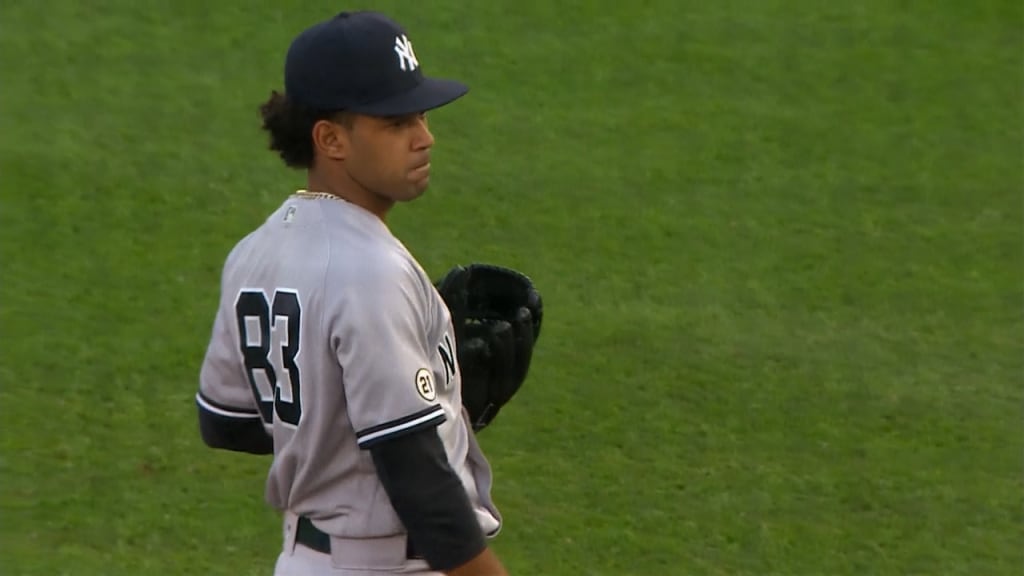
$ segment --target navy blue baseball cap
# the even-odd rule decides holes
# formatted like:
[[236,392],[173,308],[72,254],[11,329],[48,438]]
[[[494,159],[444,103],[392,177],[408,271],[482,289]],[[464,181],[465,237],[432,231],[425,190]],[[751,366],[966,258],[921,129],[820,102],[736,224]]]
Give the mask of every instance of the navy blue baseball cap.
[[406,32],[400,25],[381,13],[370,11],[341,12],[306,29],[293,40],[286,55],[284,76],[286,96],[295,103],[312,109],[325,111],[342,110],[373,116],[396,116],[423,112],[448,104],[468,92],[468,87],[458,81],[425,77]]

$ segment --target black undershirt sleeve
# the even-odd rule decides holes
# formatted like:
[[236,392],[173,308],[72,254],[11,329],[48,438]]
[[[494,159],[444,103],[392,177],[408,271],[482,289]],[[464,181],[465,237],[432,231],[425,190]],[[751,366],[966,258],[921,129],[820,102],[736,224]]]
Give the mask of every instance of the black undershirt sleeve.
[[464,564],[478,555],[486,546],[486,540],[463,485],[449,464],[444,447],[435,427],[430,427],[381,442],[371,447],[370,451],[382,483],[417,553],[423,556],[433,570],[449,570]]
[[198,418],[201,437],[208,446],[214,448],[260,455],[272,454],[274,449],[273,439],[266,431],[261,420],[257,418],[233,418],[227,417],[207,411],[200,406],[198,410]]

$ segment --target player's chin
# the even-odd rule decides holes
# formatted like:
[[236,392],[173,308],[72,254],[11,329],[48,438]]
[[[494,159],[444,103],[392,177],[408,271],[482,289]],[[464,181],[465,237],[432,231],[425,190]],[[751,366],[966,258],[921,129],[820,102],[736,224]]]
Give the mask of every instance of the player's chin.
[[413,200],[423,195],[427,190],[429,186],[429,176],[423,177],[410,181],[404,192],[402,200],[405,201]]

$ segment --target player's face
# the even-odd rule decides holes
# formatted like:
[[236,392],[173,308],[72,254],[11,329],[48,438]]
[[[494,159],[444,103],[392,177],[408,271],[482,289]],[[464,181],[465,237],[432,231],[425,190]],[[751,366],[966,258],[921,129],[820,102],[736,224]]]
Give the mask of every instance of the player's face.
[[425,114],[420,113],[396,117],[382,117],[358,116],[354,118],[350,134],[351,149],[346,164],[349,174],[368,191],[395,201],[408,201],[418,197],[428,188],[430,167],[430,152],[434,139],[428,128]]

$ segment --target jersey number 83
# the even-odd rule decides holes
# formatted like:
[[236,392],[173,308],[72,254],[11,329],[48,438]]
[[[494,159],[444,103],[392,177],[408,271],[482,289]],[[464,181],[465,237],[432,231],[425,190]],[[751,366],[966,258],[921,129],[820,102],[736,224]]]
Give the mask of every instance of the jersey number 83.
[[275,412],[278,420],[292,426],[297,426],[301,417],[300,374],[296,361],[300,348],[301,305],[297,291],[286,289],[277,289],[270,300],[262,289],[243,289],[238,294],[235,305],[240,348],[246,373],[258,406],[263,422],[268,426],[273,425]]

